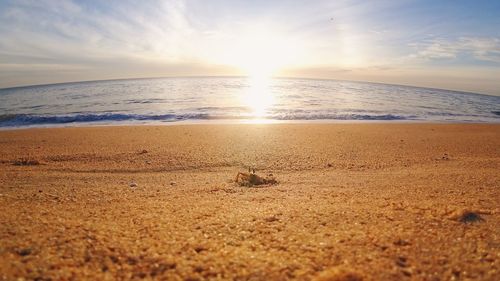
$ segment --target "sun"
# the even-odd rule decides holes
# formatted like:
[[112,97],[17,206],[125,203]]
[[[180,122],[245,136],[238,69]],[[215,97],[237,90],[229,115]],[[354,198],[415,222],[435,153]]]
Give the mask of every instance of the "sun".
[[287,29],[271,24],[262,22],[237,25],[217,32],[212,38],[212,44],[207,45],[204,52],[212,63],[219,65],[229,66],[234,72],[247,77],[247,84],[240,97],[242,104],[250,110],[251,118],[266,118],[269,109],[275,101],[272,90],[273,76],[278,76],[281,71],[289,67],[296,67],[307,57],[303,40],[297,40],[293,32],[287,32]]
[[274,31],[270,28],[254,28],[243,32],[229,49],[231,63],[242,71],[247,75],[251,77],[269,77],[275,75],[278,71],[287,66],[293,64],[298,57],[297,52],[297,43],[292,41],[286,36],[282,32]]
[[296,42],[292,42],[291,37],[282,32],[277,31],[268,26],[254,26],[241,30],[229,41],[225,41],[224,53],[220,58],[223,63],[230,65],[240,70],[244,75],[248,77],[248,87],[242,95],[241,99],[245,106],[251,110],[252,117],[257,118],[265,118],[269,107],[273,104],[274,100],[271,87],[272,82],[271,77],[275,76],[279,71],[288,66],[295,64],[300,57],[299,50],[300,44]]
[[205,48],[204,55],[209,61],[218,65],[224,65],[229,66],[248,76],[272,76],[283,69],[292,66],[300,65],[300,62],[305,59],[304,45],[303,40],[299,40],[287,32],[282,28],[261,23],[259,24],[253,23],[229,30],[222,31],[212,38],[211,43]]

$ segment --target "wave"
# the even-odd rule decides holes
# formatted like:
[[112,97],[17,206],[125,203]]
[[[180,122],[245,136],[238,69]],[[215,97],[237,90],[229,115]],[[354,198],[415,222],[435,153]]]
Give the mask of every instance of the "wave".
[[416,116],[406,116],[408,117],[398,115],[388,114],[377,115],[363,114],[322,114],[324,113],[318,114],[309,114],[290,114],[276,115],[269,118],[269,119],[282,120],[379,120],[383,121],[400,120],[405,120],[414,119]]
[[103,122],[137,121],[176,121],[188,119],[202,119],[204,118],[203,114],[192,116],[186,116],[182,117],[174,114],[152,115],[128,114],[121,114],[115,113],[113,114],[87,114],[65,115],[30,115],[26,114],[14,115],[0,115],[0,126],[6,127],[15,126],[41,125],[54,124],[82,123]]
[[[171,122],[191,120],[218,120],[253,119],[256,117],[250,116],[230,116],[203,114],[166,114],[154,115],[114,113],[106,113],[102,114],[85,114],[63,115],[48,115],[10,114],[0,115],[0,127],[17,127],[28,126],[45,125],[91,123],[136,122],[134,121],[147,122],[153,122],[157,121],[164,122]],[[414,119],[414,116],[407,117],[389,114],[378,115],[358,114],[279,114],[271,116],[266,116],[266,119],[275,120],[381,120],[385,121]]]

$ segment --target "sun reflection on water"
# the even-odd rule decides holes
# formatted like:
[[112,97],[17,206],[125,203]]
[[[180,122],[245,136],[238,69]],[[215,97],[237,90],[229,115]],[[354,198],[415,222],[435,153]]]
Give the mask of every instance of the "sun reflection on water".
[[265,120],[267,116],[267,112],[270,106],[273,104],[274,98],[270,88],[271,78],[266,76],[253,76],[248,78],[249,87],[245,92],[243,96],[243,101],[244,105],[250,109],[250,117],[258,120],[260,119]]

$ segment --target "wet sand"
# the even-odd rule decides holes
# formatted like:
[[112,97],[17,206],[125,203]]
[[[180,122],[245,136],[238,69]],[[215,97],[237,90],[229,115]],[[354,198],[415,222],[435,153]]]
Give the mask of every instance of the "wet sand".
[[[186,280],[500,280],[500,125],[402,124],[270,124],[266,125],[203,125],[104,127],[18,130],[0,132],[0,280],[127,280],[131,279]],[[249,166],[254,167],[259,175],[273,174],[280,183],[262,187],[243,187],[233,182],[238,171],[245,172]]]

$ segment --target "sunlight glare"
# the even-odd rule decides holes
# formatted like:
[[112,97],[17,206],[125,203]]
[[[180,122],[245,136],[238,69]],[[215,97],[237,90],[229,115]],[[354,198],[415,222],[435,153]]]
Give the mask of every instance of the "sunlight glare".
[[273,104],[274,98],[270,86],[273,75],[276,75],[283,68],[297,63],[301,56],[299,50],[300,44],[291,40],[288,36],[269,27],[255,27],[245,30],[238,39],[231,43],[228,48],[229,52],[226,53],[224,61],[226,61],[242,70],[248,78],[249,86],[243,95],[243,101],[246,106],[251,109],[251,116],[255,119],[266,119],[269,107]]
[[265,118],[268,108],[272,105],[273,101],[273,96],[270,90],[270,77],[263,75],[253,76],[249,77],[249,86],[243,97],[243,102],[247,107],[251,109],[251,116],[254,118]]
[[213,45],[209,55],[212,60],[220,64],[231,66],[237,69],[247,76],[271,76],[283,69],[295,65],[299,65],[304,56],[303,47],[303,42],[294,38],[294,37],[287,33],[285,28],[264,24],[253,23],[238,27],[222,34],[217,37],[217,44]]
[[293,67],[300,64],[305,57],[304,46],[302,41],[287,33],[286,28],[282,28],[265,24],[260,24],[252,23],[252,24],[240,26],[229,32],[223,32],[217,36],[219,42],[211,47],[210,57],[215,61],[223,65],[231,66],[239,70],[241,74],[248,77],[248,88],[241,94],[241,101],[245,107],[250,108],[252,119],[266,118],[269,108],[273,103],[274,98],[271,89],[270,84],[274,75],[278,75],[284,69],[288,67]]

